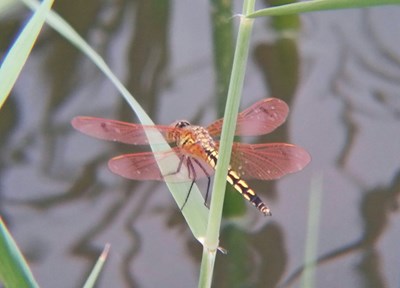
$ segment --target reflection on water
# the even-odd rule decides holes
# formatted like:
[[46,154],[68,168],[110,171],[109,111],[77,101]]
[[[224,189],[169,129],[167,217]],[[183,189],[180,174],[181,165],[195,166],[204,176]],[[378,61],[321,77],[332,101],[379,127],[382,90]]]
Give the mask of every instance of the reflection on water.
[[[386,287],[385,281],[379,263],[381,263],[380,258],[380,254],[378,250],[379,240],[383,235],[388,226],[390,217],[393,213],[398,211],[398,200],[400,192],[400,171],[389,185],[384,187],[378,187],[366,192],[361,205],[360,213],[363,219],[363,232],[359,240],[341,247],[321,256],[317,260],[317,264],[321,264],[341,258],[353,253],[361,253],[362,259],[357,266],[365,284],[361,287]],[[289,277],[283,287],[290,286],[301,274],[306,267],[302,267]]]
[[[301,16],[301,26],[286,34],[294,37],[281,39],[268,21],[257,19],[253,37],[253,47],[243,97],[243,108],[267,95],[284,99],[291,107],[290,119],[283,129],[256,141],[285,141],[305,147],[312,155],[313,163],[302,172],[279,181],[252,183],[256,192],[269,199],[273,214],[272,218],[262,218],[248,205],[245,219],[230,222],[222,230],[221,245],[229,250],[228,256],[218,255],[215,274],[215,287],[298,287],[304,266],[309,182],[316,171],[325,175],[317,254],[316,287],[325,287],[392,287],[398,284],[399,251],[397,247],[400,224],[398,213],[400,182],[398,151],[400,144],[399,112],[400,54],[395,20],[400,12],[396,6],[373,9],[312,13]],[[107,159],[119,154],[143,151],[141,147],[120,146],[91,139],[74,132],[69,123],[73,116],[86,115],[128,120],[132,115],[108,81],[75,49],[52,31],[45,29],[10,98],[1,112],[0,133],[0,211],[28,259],[39,282],[46,287],[63,287],[80,286],[106,242],[112,243],[111,254],[98,287],[196,287],[202,247],[192,237],[164,185],[150,182],[127,181],[111,174],[106,167]],[[61,0],[56,8],[102,55],[157,122],[163,124],[186,118],[202,125],[216,119],[212,96],[222,88],[215,84],[208,6],[204,3],[171,5],[170,1],[147,1],[104,3],[97,1],[69,1],[66,6]],[[22,10],[21,16],[1,19],[0,26],[9,31],[0,34],[2,54],[15,35],[15,19],[24,19]],[[280,22],[272,22],[273,27],[282,27]]]

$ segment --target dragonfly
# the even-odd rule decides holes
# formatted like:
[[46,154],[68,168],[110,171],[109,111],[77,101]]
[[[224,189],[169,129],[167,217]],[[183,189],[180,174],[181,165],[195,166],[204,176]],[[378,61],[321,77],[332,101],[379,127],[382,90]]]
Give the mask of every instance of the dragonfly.
[[[176,121],[170,125],[143,125],[108,119],[83,116],[79,116],[72,119],[71,124],[77,130],[87,135],[100,139],[136,145],[149,145],[148,134],[155,130],[161,133],[167,142],[173,146],[170,150],[161,152],[142,152],[117,156],[109,160],[108,167],[114,173],[126,178],[135,180],[184,181],[192,181],[185,203],[196,180],[206,177],[208,181],[207,192],[205,199],[207,200],[210,183],[210,177],[214,174],[218,161],[219,140],[214,139],[220,136],[223,122],[222,118],[205,127],[193,125],[185,120]],[[311,160],[309,153],[304,149],[296,145],[284,143],[272,143],[250,144],[234,142],[232,148],[231,160],[226,180],[247,200],[265,215],[271,215],[271,210],[249,186],[244,179],[274,180],[288,174],[302,170]],[[257,102],[238,114],[235,135],[240,136],[257,136],[270,133],[285,122],[289,111],[288,105],[283,101],[277,98],[268,98]],[[157,163],[161,158],[164,162],[176,156],[180,159],[178,166],[168,173],[162,173]],[[179,177],[180,173],[185,176]]]

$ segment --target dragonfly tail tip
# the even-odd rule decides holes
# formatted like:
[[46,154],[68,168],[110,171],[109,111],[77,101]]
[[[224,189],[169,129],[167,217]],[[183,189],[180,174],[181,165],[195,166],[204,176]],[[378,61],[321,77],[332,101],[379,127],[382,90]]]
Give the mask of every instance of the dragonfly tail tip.
[[271,209],[264,207],[266,208],[262,210],[262,213],[266,216],[272,216],[272,214],[270,210]]

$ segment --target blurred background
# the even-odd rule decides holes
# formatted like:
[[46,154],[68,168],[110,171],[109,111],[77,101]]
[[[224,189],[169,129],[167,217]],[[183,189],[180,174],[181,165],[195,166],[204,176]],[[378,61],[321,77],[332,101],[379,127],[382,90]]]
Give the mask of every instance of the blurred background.
[[[400,10],[396,5],[377,8],[311,13],[255,21],[242,101],[242,109],[266,97],[276,97],[287,101],[291,110],[286,124],[270,135],[256,139],[240,139],[247,142],[288,142],[304,147],[312,155],[312,163],[302,171],[273,182],[251,181],[252,186],[271,208],[273,217],[264,217],[236,193],[230,193],[225,208],[228,216],[221,233],[220,244],[229,251],[228,255],[218,254],[214,276],[214,287],[300,287],[307,239],[310,194],[313,188],[320,194],[319,217],[315,287],[400,287],[400,216],[399,211],[400,169]],[[110,82],[87,58],[49,27],[45,27],[10,97],[0,112],[0,211],[42,287],[81,287],[106,242],[113,246],[97,287],[197,287],[202,246],[194,239],[164,183],[130,181],[113,174],[107,169],[107,160],[113,156],[143,150],[142,148],[96,140],[73,130],[69,121],[76,115],[86,115],[135,122],[136,118]],[[156,123],[166,125],[178,119],[185,119],[205,126],[221,116],[237,27],[241,1],[235,1],[232,7],[218,6],[214,1],[85,1],[55,1],[54,7],[103,57]],[[0,19],[0,52],[3,57],[31,12],[21,6]],[[268,7],[268,3],[258,1],[258,8]],[[198,181],[204,192],[206,181]]]

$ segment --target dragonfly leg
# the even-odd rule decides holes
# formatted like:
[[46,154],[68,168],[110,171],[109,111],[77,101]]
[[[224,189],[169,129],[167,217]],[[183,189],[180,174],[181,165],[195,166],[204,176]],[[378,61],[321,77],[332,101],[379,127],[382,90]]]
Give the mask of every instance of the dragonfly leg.
[[182,211],[186,204],[189,198],[190,194],[190,193],[195,182],[195,181],[194,179],[191,183],[189,190],[187,194],[184,202],[180,209]]
[[204,205],[208,208],[209,208],[208,202],[207,204],[209,194],[210,188],[211,177],[209,176],[207,176],[207,188],[206,192]]
[[[193,163],[191,162],[191,158],[187,158],[188,175],[190,179],[192,174],[193,176],[192,181],[188,192],[184,202],[180,210],[182,211],[188,200],[193,186],[196,180],[196,173],[194,169]],[[180,165],[181,167],[181,162]]]
[[208,199],[210,188],[211,177],[204,167],[201,164],[197,159],[193,159],[196,163],[203,171],[206,176],[208,181],[207,185],[207,189],[206,192],[204,205],[208,208],[209,208],[207,201]]
[[[172,174],[177,174],[180,170],[182,166],[184,160],[186,160],[186,165],[188,169],[188,175],[189,179],[192,179],[192,181],[188,192],[184,202],[181,208],[181,212],[182,211],[188,200],[192,189],[194,184],[196,181],[197,177],[196,170],[193,163],[197,164],[206,176],[208,180],[207,187],[207,192],[206,192],[204,205],[208,208],[208,206],[207,202],[210,189],[211,177],[211,176],[207,171],[197,159],[183,156],[179,164],[177,171]],[[193,159],[194,163],[192,161]]]

